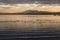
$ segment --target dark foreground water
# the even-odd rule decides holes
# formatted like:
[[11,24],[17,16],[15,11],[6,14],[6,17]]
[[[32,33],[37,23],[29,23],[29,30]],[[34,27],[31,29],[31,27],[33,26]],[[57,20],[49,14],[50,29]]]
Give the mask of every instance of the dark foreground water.
[[60,40],[60,16],[46,15],[0,15],[0,40]]

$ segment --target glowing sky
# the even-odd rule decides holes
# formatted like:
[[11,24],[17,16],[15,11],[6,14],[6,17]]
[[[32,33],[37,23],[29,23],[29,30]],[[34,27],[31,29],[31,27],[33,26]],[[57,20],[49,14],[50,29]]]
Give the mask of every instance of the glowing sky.
[[60,1],[58,0],[0,0],[0,12],[5,12],[3,13],[8,12],[9,13],[18,12],[22,12],[28,10],[34,10],[45,11],[56,12],[60,12],[60,2],[59,4]]

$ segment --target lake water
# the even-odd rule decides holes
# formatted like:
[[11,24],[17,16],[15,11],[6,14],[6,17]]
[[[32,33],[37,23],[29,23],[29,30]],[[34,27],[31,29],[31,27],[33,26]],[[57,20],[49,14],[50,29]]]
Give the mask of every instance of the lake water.
[[[46,15],[0,15],[0,39],[12,39],[16,38],[14,39],[19,38],[59,38],[60,36],[60,16]],[[2,36],[2,37],[1,38],[1,36]]]

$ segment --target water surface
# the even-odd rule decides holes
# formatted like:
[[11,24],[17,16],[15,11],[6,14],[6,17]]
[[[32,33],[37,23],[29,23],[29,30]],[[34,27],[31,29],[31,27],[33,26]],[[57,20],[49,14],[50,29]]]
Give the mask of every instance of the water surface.
[[[60,37],[60,16],[53,16],[53,15],[0,15],[0,36],[2,36],[0,39],[6,38],[5,39],[8,38],[9,39],[9,38],[48,38],[48,37],[52,37],[53,39],[54,37]],[[4,35],[5,35],[5,36]],[[3,36],[4,36],[4,37]]]

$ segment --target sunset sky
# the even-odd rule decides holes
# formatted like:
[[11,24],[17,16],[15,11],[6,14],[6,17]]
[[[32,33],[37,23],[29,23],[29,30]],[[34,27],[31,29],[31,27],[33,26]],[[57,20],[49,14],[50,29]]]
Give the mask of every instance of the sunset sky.
[[0,0],[0,12],[6,13],[4,12],[8,13],[6,12],[10,13],[21,12],[28,10],[34,10],[43,11],[56,12],[60,12],[60,0]]

